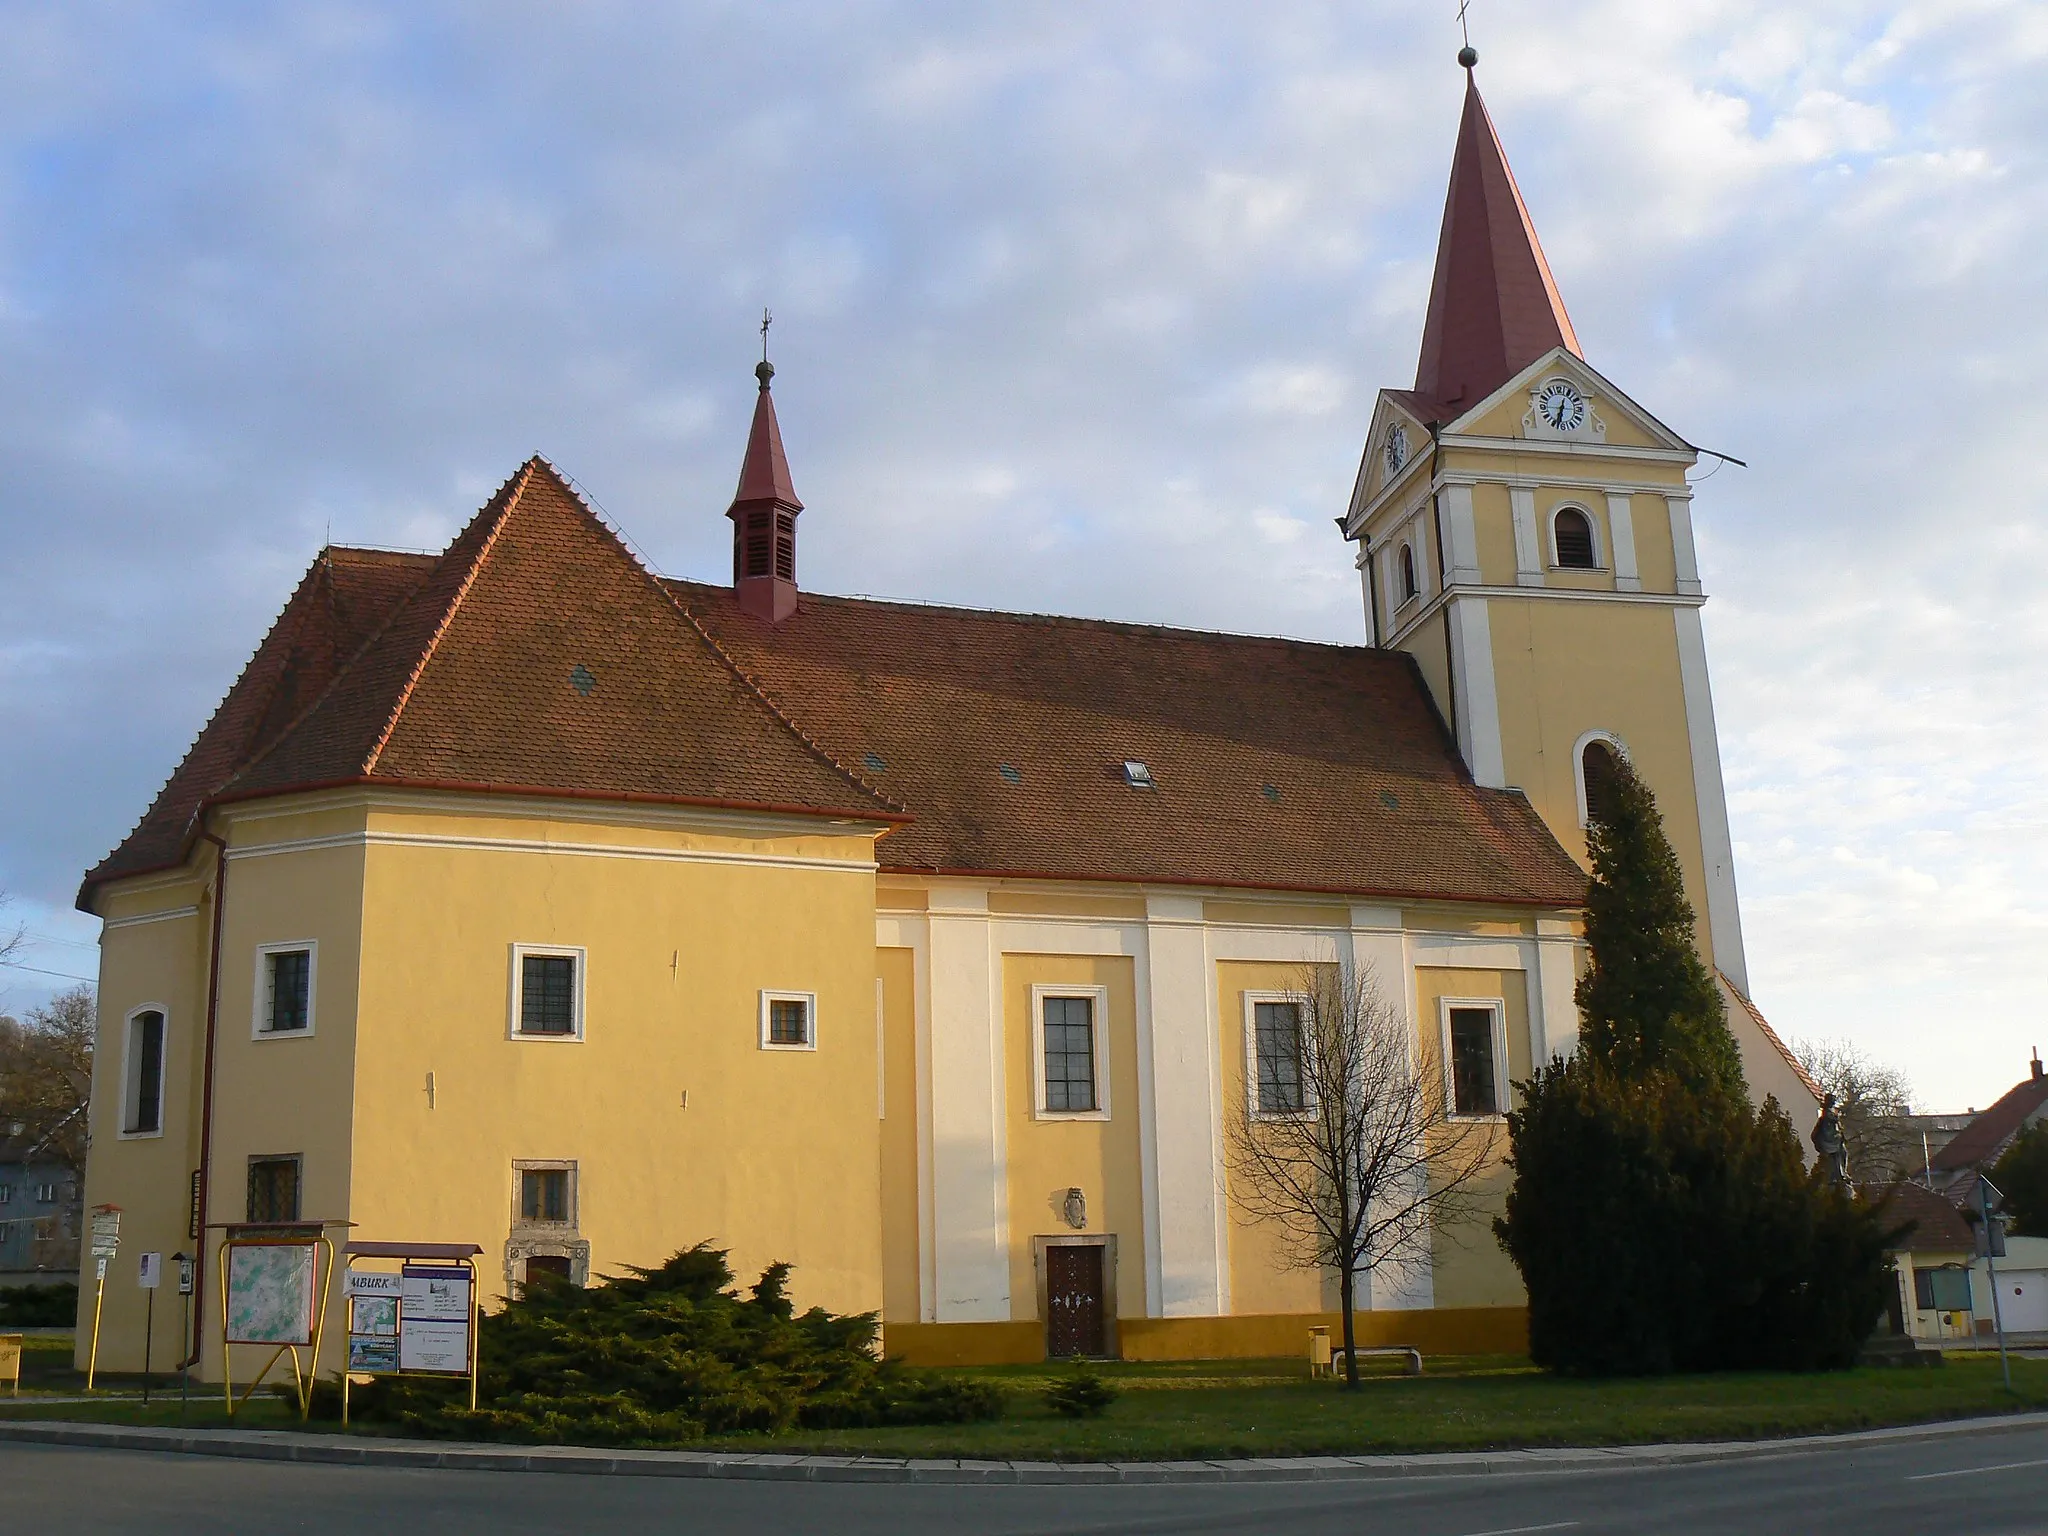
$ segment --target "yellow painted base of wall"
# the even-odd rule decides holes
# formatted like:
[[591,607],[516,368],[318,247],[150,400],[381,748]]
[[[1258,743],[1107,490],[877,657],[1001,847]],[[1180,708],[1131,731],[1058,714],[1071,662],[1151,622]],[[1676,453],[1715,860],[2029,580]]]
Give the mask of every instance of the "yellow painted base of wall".
[[[1328,1327],[1334,1344],[1341,1339],[1341,1316],[1335,1312],[1249,1316],[1119,1319],[1116,1328],[1121,1357],[1128,1360],[1171,1360],[1305,1356],[1310,1328]],[[1527,1354],[1528,1347],[1527,1310],[1521,1306],[1362,1312],[1355,1315],[1355,1336],[1360,1347],[1409,1346],[1428,1354]],[[919,1367],[1037,1363],[1045,1359],[1043,1323],[1035,1321],[964,1324],[889,1324],[884,1327],[885,1354]]]

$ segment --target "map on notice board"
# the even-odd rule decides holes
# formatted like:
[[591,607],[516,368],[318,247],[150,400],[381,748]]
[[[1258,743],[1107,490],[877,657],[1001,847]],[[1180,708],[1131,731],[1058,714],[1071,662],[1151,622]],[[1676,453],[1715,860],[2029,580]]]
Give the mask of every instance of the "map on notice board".
[[315,1248],[307,1244],[283,1245],[235,1245],[229,1249],[227,1273],[228,1298],[226,1339],[232,1343],[309,1345],[311,1341],[315,1270]]

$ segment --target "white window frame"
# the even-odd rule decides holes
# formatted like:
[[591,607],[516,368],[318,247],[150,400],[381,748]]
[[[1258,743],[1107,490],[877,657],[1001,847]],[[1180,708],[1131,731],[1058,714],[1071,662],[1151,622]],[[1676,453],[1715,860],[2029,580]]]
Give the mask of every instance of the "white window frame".
[[[805,991],[763,989],[759,994],[758,1015],[758,1038],[760,1050],[790,1052],[816,1052],[819,1028],[816,993]],[[800,1045],[770,1040],[771,1004],[778,1001],[803,1003],[806,1008],[807,1040]]]
[[[1549,569],[1556,571],[1591,571],[1601,573],[1610,571],[1611,567],[1605,547],[1606,540],[1600,517],[1588,506],[1577,501],[1565,500],[1549,509],[1546,520],[1549,537]],[[1573,511],[1585,518],[1590,533],[1594,563],[1591,567],[1565,566],[1560,563],[1556,530],[1557,517],[1565,511]]]
[[[264,1041],[305,1039],[315,1036],[317,1025],[318,970],[318,940],[304,939],[261,944],[257,945],[252,1010],[252,1039]],[[270,957],[276,954],[305,951],[308,959],[306,1027],[295,1030],[271,1030],[266,1027],[269,1015]]]
[[[585,1037],[585,999],[587,972],[587,952],[586,947],[515,942],[511,946],[509,986],[508,1039],[529,1043],[581,1043]],[[529,956],[573,959],[574,963],[574,984],[572,990],[572,1030],[566,1034],[526,1032],[521,1029],[523,1005],[523,960]]]
[[[170,1010],[160,1003],[148,1002],[134,1008],[124,1016],[122,1069],[117,1140],[157,1139],[163,1137],[169,1068]],[[127,1129],[137,1119],[140,1059],[136,1048],[139,1023],[143,1016],[156,1013],[162,1020],[163,1037],[157,1089],[156,1128],[153,1132]]]
[[[1421,563],[1416,554],[1416,545],[1412,537],[1403,537],[1397,542],[1394,578],[1397,613],[1422,599],[1424,585]],[[1408,590],[1410,578],[1414,581],[1412,590]]]
[[53,1183],[40,1183],[35,1186],[34,1196],[37,1203],[46,1204],[53,1204],[58,1202],[58,1184]]
[[[512,1165],[510,1230],[521,1233],[578,1233],[580,1218],[580,1168],[576,1159],[543,1159],[514,1159]],[[566,1173],[566,1219],[560,1221],[526,1217],[523,1212],[523,1175],[528,1172],[558,1172]]]
[[[1034,984],[1031,990],[1031,1012],[1030,1023],[1034,1119],[1049,1121],[1110,1121],[1111,1113],[1108,1036],[1109,996],[1106,986],[1083,984]],[[1050,1109],[1047,1104],[1044,1022],[1044,1002],[1053,999],[1085,998],[1091,1001],[1091,1046],[1096,1108],[1083,1111]]]
[[[1510,1091],[1504,998],[1497,995],[1489,997],[1439,997],[1441,1062],[1447,1114],[1451,1119],[1462,1122],[1497,1121],[1505,1118]],[[1495,1110],[1474,1114],[1460,1112],[1457,1107],[1451,1031],[1451,1011],[1455,1009],[1485,1009],[1491,1013],[1491,1036],[1494,1059]]]
[[[1308,1031],[1310,994],[1300,991],[1278,990],[1247,990],[1242,993],[1242,1012],[1244,1059],[1244,1084],[1248,1114],[1254,1121],[1277,1122],[1305,1119],[1315,1113],[1316,1099],[1309,1066],[1314,1044]],[[1303,1059],[1302,1063],[1304,1104],[1301,1110],[1292,1112],[1270,1112],[1261,1110],[1258,1104],[1256,1006],[1262,1003],[1293,1003],[1301,1010]]]
[[1627,745],[1617,734],[1602,728],[1585,731],[1577,740],[1572,749],[1572,760],[1579,827],[1583,829],[1590,828],[1590,812],[1584,766],[1584,755],[1587,747],[1597,741],[1611,748],[1624,763],[1632,761]]

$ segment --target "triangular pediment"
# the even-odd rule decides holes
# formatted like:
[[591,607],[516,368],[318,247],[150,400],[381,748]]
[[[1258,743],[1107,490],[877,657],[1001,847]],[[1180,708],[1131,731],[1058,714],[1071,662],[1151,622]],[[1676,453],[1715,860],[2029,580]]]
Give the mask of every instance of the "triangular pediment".
[[[1584,360],[1566,348],[1556,347],[1512,376],[1496,390],[1443,425],[1443,435],[1493,439],[1516,439],[1690,453],[1693,447]],[[1583,412],[1575,417],[1570,394],[1583,401]]]

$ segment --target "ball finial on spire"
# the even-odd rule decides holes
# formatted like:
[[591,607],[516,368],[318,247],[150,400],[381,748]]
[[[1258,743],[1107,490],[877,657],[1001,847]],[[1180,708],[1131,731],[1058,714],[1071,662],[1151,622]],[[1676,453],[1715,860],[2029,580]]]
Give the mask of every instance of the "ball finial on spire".
[[1469,71],[1475,67],[1479,57],[1476,49],[1468,44],[1461,48],[1457,56],[1458,63]]
[[754,370],[758,380],[760,389],[764,391],[768,390],[775,370],[772,364],[764,359]]

